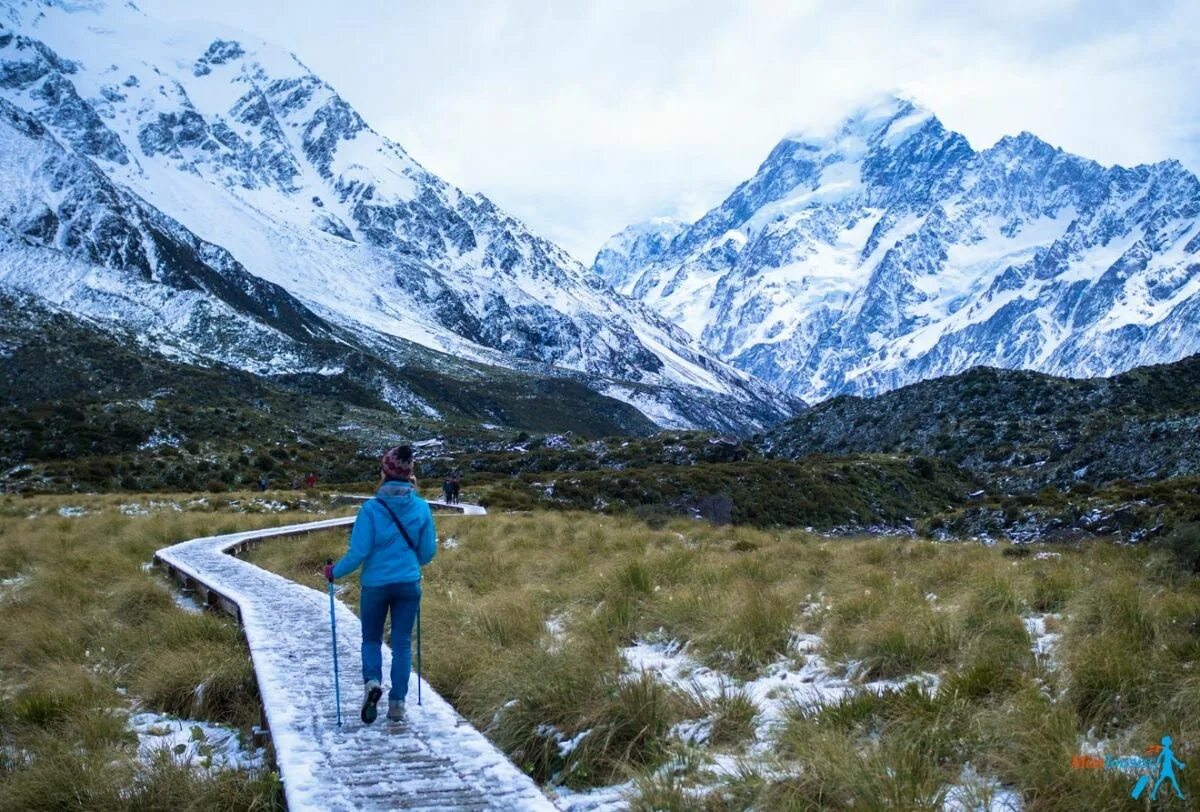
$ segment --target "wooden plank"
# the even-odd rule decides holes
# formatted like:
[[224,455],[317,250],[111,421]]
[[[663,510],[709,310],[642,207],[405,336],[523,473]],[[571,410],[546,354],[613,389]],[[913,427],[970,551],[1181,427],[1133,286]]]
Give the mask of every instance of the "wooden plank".
[[[534,785],[427,685],[423,686],[425,707],[409,706],[409,720],[395,727],[383,722],[364,728],[355,714],[360,689],[355,676],[359,635],[357,618],[338,603],[344,725],[338,729],[332,711],[327,597],[230,556],[264,541],[347,525],[352,517],[196,540],[160,550],[155,558],[169,576],[201,592],[207,603],[238,618],[251,652],[264,709],[258,737],[269,740],[282,776],[289,809],[553,810],[552,806]],[[390,655],[385,646],[385,675]]]

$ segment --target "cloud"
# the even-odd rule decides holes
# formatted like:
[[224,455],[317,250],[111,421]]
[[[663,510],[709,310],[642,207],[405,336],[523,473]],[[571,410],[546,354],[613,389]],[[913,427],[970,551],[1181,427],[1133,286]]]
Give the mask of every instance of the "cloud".
[[1136,164],[1174,157],[1200,170],[1200,5],[1193,1],[1089,2],[1082,0],[1006,0],[1002,3],[780,1],[730,3],[723,0],[592,0],[582,2],[444,0],[436,4],[387,0],[257,0],[208,0],[201,12],[167,0],[145,0],[150,13],[206,17],[249,30],[290,48],[339,90],[374,127],[396,140],[427,167],[470,191],[481,191],[588,263],[605,238],[631,222],[657,215],[696,217],[749,176],[774,144],[789,130],[826,125],[865,97],[896,88],[917,97],[979,148],[1022,129],[1104,163]]

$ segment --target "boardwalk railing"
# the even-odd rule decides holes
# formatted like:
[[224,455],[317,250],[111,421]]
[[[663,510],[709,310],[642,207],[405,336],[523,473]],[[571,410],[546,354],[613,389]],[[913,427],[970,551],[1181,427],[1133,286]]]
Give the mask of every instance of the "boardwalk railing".
[[[415,705],[417,676],[410,676],[406,722],[363,725],[352,710],[337,727],[327,596],[235,557],[261,541],[349,526],[355,518],[347,517],[195,539],[159,550],[155,561],[184,586],[195,591],[206,605],[232,614],[242,624],[252,658],[289,810],[427,809],[512,810],[554,810],[537,786],[426,684],[422,685],[423,705]],[[346,677],[357,676],[362,636],[356,615],[338,602],[338,654]],[[342,707],[356,710],[361,700],[361,679],[342,679]],[[482,507],[431,503],[435,506],[482,514]],[[436,641],[427,641],[427,658],[436,656]],[[389,673],[390,652],[385,645],[383,671]]]

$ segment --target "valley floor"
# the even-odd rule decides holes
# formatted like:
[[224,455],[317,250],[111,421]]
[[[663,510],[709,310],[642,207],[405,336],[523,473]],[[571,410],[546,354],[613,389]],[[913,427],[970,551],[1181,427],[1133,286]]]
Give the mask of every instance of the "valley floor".
[[[798,531],[762,531],[677,519],[655,529],[633,518],[536,511],[479,518],[438,517],[441,549],[426,574],[423,619],[425,677],[566,809],[1135,809],[1129,794],[1137,776],[1093,756],[1139,756],[1164,735],[1173,736],[1180,761],[1192,763],[1200,736],[1200,583],[1163,553],[1106,543],[1049,547],[934,542],[905,538],[828,539]],[[235,627],[216,616],[185,611],[159,575],[142,569],[156,548],[184,538],[310,518],[329,503],[271,494],[0,498],[0,809],[127,809],[130,797],[145,807],[271,809],[280,802],[274,776],[212,724],[246,729],[257,717],[252,671]],[[255,563],[321,589],[320,563],[344,548],[344,532],[268,542],[250,553]],[[1195,769],[1178,771],[1184,794],[1200,791]],[[143,742],[156,732],[168,743],[147,758]],[[340,597],[355,608],[358,590],[351,580]]]
[[[1160,554],[1103,543],[1077,547],[993,546],[887,538],[827,539],[796,531],[765,532],[680,519],[656,530],[632,518],[538,512],[472,520],[439,518],[442,550],[427,571],[423,614],[426,678],[524,769],[545,785],[562,809],[1123,809],[1137,776],[1116,770],[1079,769],[1082,756],[1139,754],[1166,734],[1174,736],[1185,764],[1200,730],[1200,681],[1191,669],[1200,649],[1200,584]],[[344,535],[330,533],[256,549],[255,562],[320,588],[316,563],[342,551]],[[341,598],[355,606],[358,590],[350,583]],[[1200,784],[1181,772],[1185,794]]]

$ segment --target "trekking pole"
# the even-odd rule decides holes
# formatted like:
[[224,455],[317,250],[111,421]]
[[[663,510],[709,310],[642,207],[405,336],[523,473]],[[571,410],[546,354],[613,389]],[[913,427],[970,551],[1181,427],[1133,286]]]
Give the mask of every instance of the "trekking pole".
[[416,620],[417,664],[418,686],[418,705],[422,705],[421,690],[422,661],[421,648],[421,613],[420,604],[418,603]]
[[[336,713],[337,725],[340,729],[342,723],[340,705],[340,683],[338,661],[334,588],[334,583],[330,579],[328,586],[330,605],[331,629],[333,653],[333,660],[336,702]],[[326,563],[331,566],[334,562],[330,557]]]

